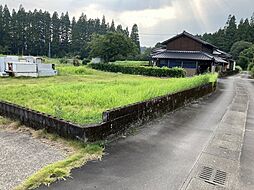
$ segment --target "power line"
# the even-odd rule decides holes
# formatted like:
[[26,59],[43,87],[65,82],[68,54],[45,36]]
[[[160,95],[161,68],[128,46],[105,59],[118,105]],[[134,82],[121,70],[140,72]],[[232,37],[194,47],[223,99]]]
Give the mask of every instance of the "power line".
[[172,34],[174,33],[170,34],[159,34],[145,33],[140,33],[140,35],[147,36],[171,36],[169,35],[173,36],[171,35],[178,35],[176,33]]

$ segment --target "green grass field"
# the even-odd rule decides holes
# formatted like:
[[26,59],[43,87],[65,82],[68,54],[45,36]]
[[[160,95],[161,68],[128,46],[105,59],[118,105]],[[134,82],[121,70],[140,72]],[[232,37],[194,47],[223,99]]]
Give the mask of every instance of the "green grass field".
[[165,79],[149,77],[129,75],[102,72],[93,70],[85,67],[61,66],[56,69],[59,71],[59,76],[47,78],[0,78],[0,82],[1,86],[0,91],[0,99],[14,103],[39,111],[43,112],[80,124],[84,124],[100,122],[102,112],[106,110],[136,102],[149,99],[154,97],[187,89],[201,85],[216,80],[216,76],[208,74],[191,78],[177,78]]

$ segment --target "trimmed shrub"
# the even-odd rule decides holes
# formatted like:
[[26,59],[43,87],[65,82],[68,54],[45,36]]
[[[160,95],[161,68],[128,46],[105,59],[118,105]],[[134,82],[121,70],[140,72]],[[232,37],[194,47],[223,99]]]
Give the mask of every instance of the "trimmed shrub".
[[243,70],[241,66],[237,65],[235,68],[235,69],[237,72],[238,73],[242,71]]
[[82,61],[82,65],[86,65],[91,62],[91,60],[87,58],[84,58]]
[[248,71],[249,71],[253,70],[251,69],[254,68],[254,63],[250,63],[248,66]]
[[186,76],[186,72],[184,69],[180,68],[169,68],[165,67],[161,68],[157,67],[153,67],[135,66],[126,66],[113,64],[109,64],[103,63],[105,64],[91,64],[88,66],[94,69],[109,72],[113,72],[118,73],[118,72],[126,74],[141,75],[159,77],[173,77],[177,78],[184,77]]
[[67,64],[68,63],[68,59],[66,58],[62,58],[58,61],[62,64]]
[[251,75],[254,79],[254,66],[251,70]]
[[75,58],[73,60],[73,65],[76,66],[80,66],[80,62],[79,59]]

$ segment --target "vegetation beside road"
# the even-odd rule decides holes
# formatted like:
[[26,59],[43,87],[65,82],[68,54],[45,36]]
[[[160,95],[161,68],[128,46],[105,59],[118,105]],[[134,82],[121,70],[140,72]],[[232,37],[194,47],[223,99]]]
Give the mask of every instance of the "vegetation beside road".
[[66,146],[72,147],[74,150],[73,154],[70,155],[65,159],[49,165],[36,172],[36,173],[29,177],[22,183],[13,190],[23,190],[34,189],[42,185],[49,185],[55,181],[64,179],[70,177],[72,169],[81,167],[83,165],[88,161],[93,160],[101,160],[103,153],[103,147],[98,144],[86,144],[82,142],[78,141],[68,140],[63,139],[53,134],[49,134],[43,131],[35,131],[40,136],[37,138],[45,138],[56,141],[59,141]]
[[251,73],[251,75],[254,79],[254,67],[250,70]]
[[84,143],[76,140],[64,139],[55,134],[49,134],[44,130],[40,130],[36,131],[30,128],[25,127],[19,123],[6,118],[0,116],[0,130],[6,130],[16,132],[20,132],[29,134],[33,138],[38,139],[53,145],[56,145],[68,152],[68,153],[65,159],[51,164],[42,168],[38,171],[28,178],[13,190],[24,190],[33,189],[38,187],[43,184],[48,185],[52,183],[57,180],[65,179],[65,178],[70,176],[72,169],[81,167],[83,165],[88,161],[93,160],[100,160],[103,155],[104,145],[99,143],[95,144]]
[[213,75],[210,74],[197,76],[190,78],[174,78],[166,79],[140,76],[101,72],[84,67],[63,66],[57,68],[60,74],[61,75],[49,78],[0,78],[1,87],[0,92],[0,100],[4,100],[61,118],[77,123],[82,124],[96,123],[101,121],[102,112],[109,109],[149,99],[159,96],[184,90],[202,85],[215,80]]

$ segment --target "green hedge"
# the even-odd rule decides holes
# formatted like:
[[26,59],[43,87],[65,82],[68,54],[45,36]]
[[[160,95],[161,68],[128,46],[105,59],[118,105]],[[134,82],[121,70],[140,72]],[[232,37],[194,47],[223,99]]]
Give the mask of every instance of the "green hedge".
[[118,73],[118,72],[126,74],[141,75],[159,77],[173,77],[178,78],[187,76],[186,75],[186,73],[184,69],[180,68],[172,68],[162,67],[164,68],[155,67],[135,66],[125,66],[121,65],[109,64],[103,63],[105,64],[91,64],[88,66],[94,69],[109,72],[113,72]]
[[251,75],[254,79],[254,66],[251,71]]

